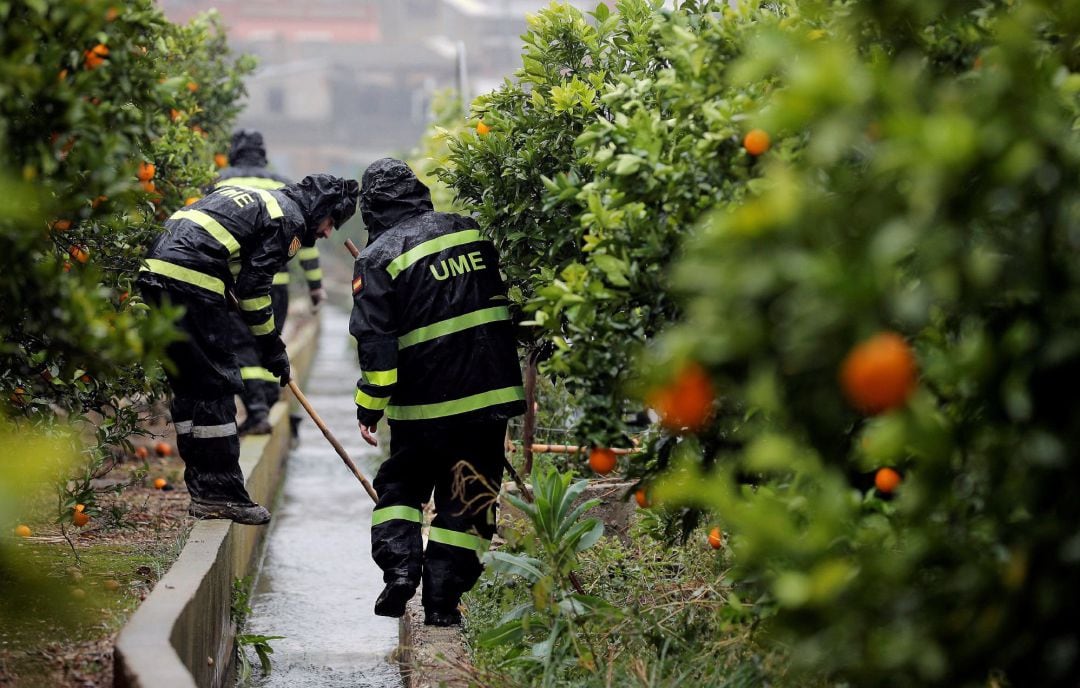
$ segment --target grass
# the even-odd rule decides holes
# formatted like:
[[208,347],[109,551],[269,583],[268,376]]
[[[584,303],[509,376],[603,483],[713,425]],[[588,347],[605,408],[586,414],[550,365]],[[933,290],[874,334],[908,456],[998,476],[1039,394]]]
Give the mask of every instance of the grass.
[[468,609],[465,634],[481,684],[493,686],[711,686],[730,688],[782,684],[784,660],[778,653],[765,649],[758,641],[751,602],[742,598],[726,577],[728,561],[727,552],[708,548],[705,531],[698,532],[684,545],[670,545],[659,538],[661,523],[650,511],[633,528],[628,545],[612,537],[581,553],[578,573],[587,594],[601,598],[614,607],[610,611],[573,620],[577,641],[562,643],[563,649],[544,662],[532,656],[530,646],[548,637],[550,625],[526,634],[524,647],[520,641],[484,648],[479,636],[498,625],[504,613],[533,599],[533,592],[524,581],[487,572],[465,600]]

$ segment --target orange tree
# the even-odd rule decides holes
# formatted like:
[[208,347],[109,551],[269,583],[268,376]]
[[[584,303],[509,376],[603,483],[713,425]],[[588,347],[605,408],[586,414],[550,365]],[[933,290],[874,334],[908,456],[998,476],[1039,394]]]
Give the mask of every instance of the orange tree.
[[1074,382],[1080,376],[1080,7],[1073,3],[882,1],[799,4],[803,17],[820,11],[820,25],[810,32],[784,22],[754,27],[726,79],[734,88],[768,79],[776,85],[749,118],[756,128],[805,141],[799,156],[763,155],[764,175],[741,202],[718,204],[677,265],[674,281],[687,296],[685,322],[662,337],[653,350],[657,388],[688,359],[699,362],[720,394],[719,416],[712,425],[684,434],[653,496],[659,502],[709,508],[729,535],[738,579],[749,595],[765,594],[770,616],[762,628],[789,648],[795,668],[835,677],[851,685],[900,686],[1075,685],[1080,675],[1079,580],[1080,420]]
[[61,518],[76,501],[94,506],[88,483],[114,447],[136,430],[138,407],[126,402],[160,393],[160,380],[153,363],[173,335],[170,317],[150,317],[131,289],[141,255],[164,217],[213,177],[213,151],[222,149],[243,90],[240,78],[251,62],[230,58],[219,24],[211,15],[181,27],[167,22],[152,1],[40,3],[16,1],[0,3],[2,57],[0,63],[0,189],[4,211],[0,220],[0,392],[5,414],[46,428],[60,419],[81,423],[93,415],[96,439],[75,482],[61,479]]
[[614,12],[602,3],[589,16],[567,5],[555,4],[530,17],[518,80],[474,101],[472,108],[483,128],[449,140],[451,154],[440,176],[497,242],[511,286],[511,297],[531,314],[532,344],[549,353],[543,370],[564,379],[583,411],[576,431],[583,442],[606,445],[623,435],[627,385],[636,379],[635,349],[675,317],[679,310],[668,288],[667,268],[699,215],[718,201],[738,201],[757,174],[756,159],[742,148],[743,121],[768,87],[768,80],[734,87],[722,77],[740,47],[736,39],[742,27],[757,21],[781,21],[773,9],[725,10],[730,21],[716,20],[726,3],[685,2],[669,13],[659,1],[619,0]]

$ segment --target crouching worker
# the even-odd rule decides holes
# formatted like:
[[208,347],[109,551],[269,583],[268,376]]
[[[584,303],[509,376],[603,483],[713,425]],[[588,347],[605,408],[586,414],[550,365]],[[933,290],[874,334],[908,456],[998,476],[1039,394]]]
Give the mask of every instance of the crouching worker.
[[[475,221],[462,216],[434,212],[428,190],[402,161],[381,158],[364,173],[360,205],[370,239],[355,264],[353,285],[354,301],[350,330],[357,340],[362,374],[355,397],[361,434],[370,445],[378,443],[372,432],[385,412],[391,428],[391,456],[379,469],[373,484],[380,497],[372,518],[372,551],[387,584],[374,605],[377,615],[400,617],[422,579],[426,624],[443,626],[460,623],[459,601],[481,575],[481,559],[495,530],[495,504],[503,473],[506,420],[525,412],[524,393],[504,284],[493,244],[482,236]],[[424,551],[421,536],[421,507],[433,493],[437,513]]]
[[[257,344],[239,313],[233,313],[231,332],[233,337],[232,345],[237,356],[244,387],[241,398],[247,414],[246,420],[239,427],[239,434],[269,434],[272,429],[269,422],[269,411],[279,398],[279,387],[276,379],[261,363]],[[221,171],[213,187],[240,186],[267,189],[280,189],[291,181],[269,170],[265,145],[261,132],[249,129],[239,129],[233,133],[228,159],[230,165]],[[307,279],[311,302],[316,311],[327,295],[321,284],[322,275],[317,247],[304,243],[295,256],[300,262]],[[274,276],[270,294],[277,333],[283,332],[289,305],[289,270],[286,266]]]
[[263,365],[285,386],[291,373],[284,345],[276,331],[270,293],[273,277],[301,246],[326,237],[355,213],[358,197],[358,182],[319,173],[275,191],[226,185],[172,215],[148,251],[136,285],[151,306],[168,303],[185,307],[178,324],[184,339],[168,346],[166,373],[172,392],[171,410],[179,453],[185,463],[185,479],[191,498],[189,513],[198,518],[227,518],[239,523],[258,525],[270,521],[270,511],[250,500],[241,471],[234,396],[242,390],[240,368],[230,343],[230,295],[235,294],[241,314],[257,343]]

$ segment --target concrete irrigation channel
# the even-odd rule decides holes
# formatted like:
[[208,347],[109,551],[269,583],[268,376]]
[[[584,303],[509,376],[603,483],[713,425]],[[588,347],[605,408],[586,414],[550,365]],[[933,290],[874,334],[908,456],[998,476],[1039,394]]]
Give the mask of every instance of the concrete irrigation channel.
[[[399,665],[390,658],[398,643],[398,621],[372,615],[373,602],[382,587],[381,574],[370,555],[370,520],[373,503],[312,422],[306,417],[300,425],[299,444],[289,455],[284,484],[275,509],[262,564],[256,575],[246,633],[286,637],[273,641],[273,670],[270,676],[251,683],[260,687],[321,688],[354,687],[390,688],[403,685]],[[321,314],[321,335],[304,390],[308,399],[365,475],[373,477],[379,452],[363,442],[358,431],[353,397],[359,372],[354,341],[348,336],[348,315],[342,310],[327,307]]]

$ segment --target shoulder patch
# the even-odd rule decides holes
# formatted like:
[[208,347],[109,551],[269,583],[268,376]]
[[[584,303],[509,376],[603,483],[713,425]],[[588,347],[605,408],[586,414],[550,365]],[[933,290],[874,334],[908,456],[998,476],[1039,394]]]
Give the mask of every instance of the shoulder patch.
[[301,243],[300,237],[298,235],[293,237],[288,249],[288,257],[291,258],[295,256],[298,251],[300,247]]
[[362,278],[358,275],[352,282],[352,291],[354,295],[358,293],[362,288]]

